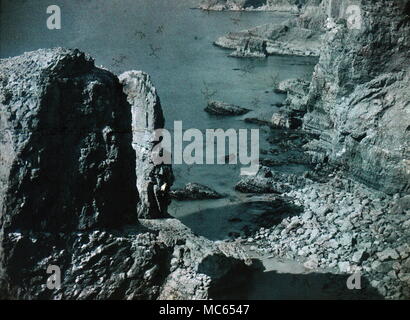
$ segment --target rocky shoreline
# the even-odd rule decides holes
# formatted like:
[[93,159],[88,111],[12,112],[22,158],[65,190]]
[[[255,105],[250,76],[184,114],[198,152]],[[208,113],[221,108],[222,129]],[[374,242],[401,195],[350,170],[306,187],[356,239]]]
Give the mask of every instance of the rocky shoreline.
[[[316,271],[323,269],[332,270],[332,273],[348,275],[359,271],[383,297],[391,299],[408,299],[410,292],[410,235],[408,231],[410,220],[410,195],[393,197],[377,192],[347,178],[339,171],[330,171],[324,182],[316,181],[309,178],[290,176],[276,173],[267,168],[262,168],[263,176],[252,183],[248,182],[246,192],[273,193],[280,196],[291,205],[301,208],[301,212],[284,219],[275,226],[263,228],[249,237],[242,238],[243,243],[253,246],[253,250],[262,254],[268,254],[276,258],[280,257],[301,262],[307,270]],[[270,199],[269,195],[263,195],[259,197]],[[267,174],[275,179],[266,178]]]
[[203,10],[212,11],[223,11],[227,10],[232,11],[266,11],[299,13],[303,6],[307,1],[303,0],[299,1],[289,0],[205,0],[200,4],[199,8]]
[[[0,299],[213,299],[232,285],[240,285],[251,270],[247,261],[235,251],[222,250],[210,240],[196,236],[177,220],[168,218],[169,190],[173,182],[172,167],[152,164],[151,155],[153,146],[152,131],[165,125],[159,99],[148,75],[138,71],[130,71],[118,77],[106,70],[95,67],[93,58],[79,51],[57,48],[29,52],[17,57],[0,60],[0,164]],[[61,272],[61,286],[49,289],[47,283],[49,266],[57,266]]]
[[[270,112],[269,117],[254,117],[250,110],[219,102],[211,104],[211,113],[229,115],[247,114],[243,120],[270,126],[270,148],[261,151],[261,168],[256,176],[241,178],[234,188],[246,198],[241,204],[270,204],[269,210],[256,218],[250,215],[242,219],[254,223],[253,229],[245,225],[240,232],[229,233],[230,240],[213,241],[197,235],[167,213],[170,199],[185,200],[219,199],[224,196],[206,186],[192,183],[179,190],[171,190],[174,178],[171,166],[154,166],[150,156],[156,142],[152,140],[151,131],[165,126],[159,98],[149,76],[141,71],[129,71],[118,77],[106,70],[95,67],[93,58],[79,51],[59,48],[40,50],[0,61],[0,297],[10,299],[213,299],[230,297],[232,289],[245,288],[251,276],[260,266],[248,256],[288,259],[303,265],[304,272],[316,273],[323,269],[346,278],[358,271],[382,299],[410,299],[410,137],[409,92],[410,12],[408,6],[399,2],[357,0],[366,14],[362,30],[349,30],[343,17],[335,17],[324,23],[326,1],[284,1],[269,1],[272,6],[283,3],[291,12],[296,5],[299,16],[280,25],[268,25],[231,34],[217,40],[215,44],[235,50],[234,57],[249,58],[278,54],[321,57],[310,80],[289,79],[278,84],[276,91],[287,95],[278,113]],[[266,10],[267,1],[210,1],[204,10]],[[62,287],[53,291],[46,288],[46,271],[48,265],[58,265],[62,271]],[[305,172],[289,174],[284,167],[293,164],[301,165]],[[228,222],[239,223],[241,211]]]
[[326,17],[323,6],[319,1],[306,6],[296,17],[293,17],[278,25],[273,23],[256,27],[246,30],[231,32],[224,36],[220,37],[214,41],[214,45],[227,49],[236,50],[229,56],[240,58],[258,58],[265,57],[269,55],[287,55],[296,56],[319,57],[321,48],[321,39],[324,33],[324,28]]
[[[396,3],[392,6],[383,6],[384,1],[380,0],[377,4],[360,0],[361,9],[367,14],[362,30],[349,30],[343,17],[334,17],[327,21],[327,29],[317,28],[314,22],[306,28],[325,35],[323,41],[314,53],[321,56],[311,80],[290,79],[280,83],[274,91],[288,95],[283,105],[270,119],[259,117],[246,120],[269,126],[274,129],[280,140],[273,141],[275,148],[263,152],[270,156],[260,161],[264,165],[256,177],[243,178],[236,185],[236,190],[267,200],[278,197],[289,204],[299,207],[300,211],[273,226],[262,227],[257,233],[243,233],[239,241],[261,255],[271,255],[272,259],[283,258],[300,261],[311,273],[325,268],[336,274],[350,275],[358,271],[381,296],[388,299],[410,299],[410,218],[409,171],[410,147],[408,101],[408,91],[409,70],[404,61],[409,58],[409,13],[404,4]],[[289,21],[282,26],[265,26],[230,34],[217,40],[215,44],[225,48],[241,50],[243,39],[250,38],[265,42],[268,53],[304,55],[294,48],[282,50],[278,42],[274,45],[260,30],[279,33],[282,27],[289,34]],[[294,157],[304,159],[302,163],[311,166],[303,175],[290,175],[276,170],[282,165],[291,163]],[[327,16],[319,11],[310,21],[325,21]],[[277,157],[290,150],[294,153],[284,158]],[[310,16],[311,12],[304,11],[300,17]],[[322,1],[318,9],[328,2]],[[374,38],[366,37],[371,32]]]

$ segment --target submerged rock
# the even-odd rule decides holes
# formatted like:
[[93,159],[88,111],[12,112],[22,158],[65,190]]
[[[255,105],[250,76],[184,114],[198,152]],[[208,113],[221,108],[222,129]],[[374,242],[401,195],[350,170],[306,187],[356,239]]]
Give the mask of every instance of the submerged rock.
[[181,201],[186,200],[196,200],[215,199],[219,199],[225,197],[218,193],[207,186],[196,183],[188,183],[184,188],[175,190],[171,190],[170,193],[171,198]]
[[208,113],[213,115],[232,116],[242,115],[247,113],[251,110],[244,108],[240,107],[236,105],[226,103],[217,101],[209,101],[207,105],[204,110]]

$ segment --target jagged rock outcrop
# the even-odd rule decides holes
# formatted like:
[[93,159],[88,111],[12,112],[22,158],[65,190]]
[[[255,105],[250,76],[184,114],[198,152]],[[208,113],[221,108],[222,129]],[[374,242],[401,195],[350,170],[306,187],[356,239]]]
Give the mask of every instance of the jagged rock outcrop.
[[138,205],[138,216],[141,218],[159,218],[167,216],[167,209],[170,202],[169,194],[169,190],[172,185],[174,180],[171,165],[162,164],[156,165],[152,158],[152,150],[159,141],[154,141],[154,130],[164,128],[165,119],[164,118],[159,98],[150,78],[146,73],[139,71],[128,71],[119,76],[120,81],[124,88],[124,92],[131,107],[133,137],[132,144],[136,154],[136,166],[137,186],[140,198]]
[[410,83],[408,62],[410,57],[410,5],[408,1],[390,1],[384,0],[372,1],[363,0],[355,2],[361,7],[362,26],[358,29],[347,28],[345,19],[334,17],[329,22],[319,62],[315,69],[307,103],[308,111],[304,118],[304,129],[320,136],[318,140],[312,142],[305,148],[319,161],[328,161],[345,167],[354,178],[372,187],[390,193],[408,193],[410,189],[410,98],[408,88]]
[[300,15],[294,18],[289,19],[280,24],[271,23],[245,30],[232,32],[218,38],[213,44],[217,46],[228,49],[236,50],[230,55],[236,57],[263,57],[267,55],[289,55],[318,57],[320,53],[321,43],[321,38],[325,30],[324,27],[326,19],[326,7],[320,0],[307,2],[301,11]]
[[227,116],[233,116],[242,115],[248,113],[250,110],[239,106],[222,102],[218,101],[209,101],[206,106],[204,110],[205,111],[210,114],[214,115]]
[[266,194],[271,193],[280,194],[288,192],[295,186],[303,186],[306,180],[302,177],[294,175],[283,175],[280,173],[267,167],[261,167],[256,175],[242,178],[235,186],[235,190],[243,193],[247,193]]
[[213,10],[217,11],[228,10],[252,10],[275,11],[280,11],[291,12],[295,13],[299,12],[304,5],[310,1],[308,0],[205,0],[201,2],[200,8],[204,10]]
[[[150,220],[137,220],[137,206],[138,198],[135,163],[135,151],[132,146],[131,109],[140,108],[154,118],[156,95],[146,75],[142,73],[131,73],[124,88],[116,76],[105,70],[95,68],[92,58],[78,51],[58,48],[31,52],[14,58],[0,60],[0,214],[0,298],[23,299],[201,299],[216,297],[219,289],[223,290],[232,282],[225,279],[244,280],[249,269],[239,255],[229,257],[214,242],[195,236],[175,219]],[[53,283],[60,278],[46,272],[49,266],[58,267],[61,272],[61,286],[48,288],[47,281],[50,277]],[[161,124],[161,120],[149,122],[153,125]],[[132,108],[126,100],[134,102]]]
[[278,93],[285,93],[287,97],[283,104],[284,108],[273,114],[271,120],[271,126],[275,128],[280,128],[295,129],[301,127],[302,123],[301,119],[306,112],[307,104],[307,98],[309,90],[309,82],[299,79],[290,79],[280,82],[276,91]]
[[287,93],[287,97],[284,103],[285,106],[289,106],[288,110],[289,109],[295,112],[301,112],[306,113],[307,96],[309,92],[309,88],[310,82],[300,79],[288,79],[279,83],[278,89],[283,92]]
[[131,146],[130,110],[118,79],[109,72],[95,67],[91,58],[80,51],[56,50],[42,50],[1,61],[0,158],[0,199],[1,223],[4,230],[31,230],[35,231],[84,230],[97,227],[115,227],[136,220],[135,204],[138,198],[135,182],[135,173],[129,173],[135,165],[135,156]]
[[194,200],[215,199],[219,199],[225,197],[212,189],[204,185],[196,183],[187,183],[183,188],[170,191],[170,196],[174,199],[181,201],[188,200]]
[[246,39],[246,37],[242,42],[236,49],[234,52],[229,55],[230,57],[245,58],[266,58],[268,55],[267,48],[266,50],[267,44],[265,40],[263,40],[250,38]]

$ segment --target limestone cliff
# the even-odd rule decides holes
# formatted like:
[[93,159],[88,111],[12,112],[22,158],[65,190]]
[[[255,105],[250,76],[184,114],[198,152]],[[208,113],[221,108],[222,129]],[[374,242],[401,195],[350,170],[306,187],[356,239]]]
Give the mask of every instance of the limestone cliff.
[[408,193],[410,189],[410,123],[409,68],[408,63],[410,56],[410,2],[399,0],[394,1],[386,0],[371,1],[370,0],[354,1],[361,9],[362,25],[358,29],[347,28],[345,19],[338,17],[330,19],[320,56],[320,60],[315,69],[309,91],[303,125],[304,129],[318,135],[319,139],[312,142],[306,147],[309,152],[320,160],[343,166],[356,179],[370,186],[384,191],[390,194],[399,193]]

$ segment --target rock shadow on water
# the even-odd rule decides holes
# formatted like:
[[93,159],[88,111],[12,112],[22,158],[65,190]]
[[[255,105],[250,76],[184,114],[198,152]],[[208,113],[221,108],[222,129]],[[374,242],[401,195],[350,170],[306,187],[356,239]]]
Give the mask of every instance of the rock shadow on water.
[[300,214],[302,209],[284,201],[281,197],[271,197],[267,200],[262,197],[255,197],[242,202],[236,202],[215,208],[204,208],[185,216],[177,218],[184,224],[192,230],[196,234],[215,241],[220,240],[234,239],[240,237],[249,237],[256,231],[263,227],[268,228],[279,223],[287,217]]

